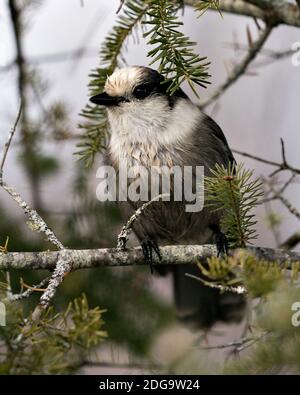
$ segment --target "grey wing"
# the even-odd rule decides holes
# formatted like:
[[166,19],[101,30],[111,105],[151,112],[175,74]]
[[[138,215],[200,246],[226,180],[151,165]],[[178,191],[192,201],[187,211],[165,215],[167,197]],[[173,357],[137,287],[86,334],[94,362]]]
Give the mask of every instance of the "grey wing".
[[207,132],[211,137],[211,143],[214,150],[218,152],[221,157],[223,157],[223,161],[228,162],[234,166],[236,162],[225,136],[222,130],[216,122],[210,117],[206,114],[202,113],[202,118],[201,122],[199,126],[203,132]]

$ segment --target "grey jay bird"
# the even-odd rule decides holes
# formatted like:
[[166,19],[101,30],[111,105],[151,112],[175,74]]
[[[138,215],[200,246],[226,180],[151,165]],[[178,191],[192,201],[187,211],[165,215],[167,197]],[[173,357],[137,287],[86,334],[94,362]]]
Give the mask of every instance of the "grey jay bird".
[[[168,85],[160,73],[148,67],[135,66],[119,69],[107,78],[104,91],[90,99],[95,104],[106,106],[111,134],[105,162],[117,169],[122,162],[126,161],[128,167],[143,166],[149,169],[153,166],[204,166],[204,174],[208,176],[217,163],[227,166],[235,161],[222,130],[214,121],[197,107],[180,88],[172,96],[167,92]],[[156,201],[147,208],[134,224],[134,232],[141,243],[146,261],[152,265],[152,254],[156,253],[160,259],[159,245],[168,244],[203,244],[215,240],[219,252],[227,251],[227,242],[219,227],[220,215],[210,211],[208,207],[199,212],[185,212],[185,201]],[[164,270],[173,272],[175,301],[179,317],[185,322],[195,324],[199,327],[209,327],[219,320],[226,321],[239,320],[244,303],[243,297],[229,293],[221,294],[216,290],[204,286],[199,282],[184,275],[189,273],[199,276],[200,272],[196,265],[176,265]],[[143,202],[127,200],[121,204],[128,218]]]

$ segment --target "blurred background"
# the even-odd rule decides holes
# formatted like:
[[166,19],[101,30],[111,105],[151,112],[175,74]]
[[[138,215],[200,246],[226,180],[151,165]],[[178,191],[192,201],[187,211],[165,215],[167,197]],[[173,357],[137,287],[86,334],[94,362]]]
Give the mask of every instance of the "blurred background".
[[[79,134],[80,112],[88,101],[89,72],[99,65],[98,51],[105,36],[114,24],[120,0],[64,0],[22,1],[22,50],[23,74],[20,79],[20,60],[16,65],[16,37],[8,1],[0,0],[0,147],[4,146],[17,112],[21,95],[25,104],[26,122],[18,129],[6,163],[5,177],[46,219],[61,241],[70,248],[97,248],[115,246],[117,235],[122,225],[118,208],[97,201],[95,193],[95,168],[86,169],[75,154]],[[148,268],[108,269],[103,268],[77,272],[68,277],[55,298],[56,307],[64,308],[70,299],[85,292],[91,305],[99,305],[107,310],[104,317],[109,338],[100,351],[101,366],[86,367],[84,373],[138,372],[142,370],[134,366],[135,358],[155,362],[176,358],[188,344],[195,342],[200,335],[176,323],[172,302],[171,282],[169,278],[152,277]],[[295,167],[299,167],[300,122],[299,95],[300,68],[292,65],[291,57],[265,62],[265,56],[260,56],[252,65],[246,74],[206,110],[221,126],[232,148],[275,161],[281,161],[280,138],[284,138],[287,158]],[[198,20],[194,11],[186,6],[183,18],[185,31],[197,44],[197,51],[211,61],[212,84],[205,90],[201,89],[198,94],[205,100],[226,77],[228,71],[246,53],[237,47],[247,44],[247,28],[255,40],[258,32],[253,19],[226,14],[221,18],[217,12],[209,12]],[[8,250],[13,251],[31,251],[51,248],[45,240],[27,227],[23,213],[0,188],[0,245],[9,236]],[[277,201],[258,207],[257,212],[259,238],[255,244],[270,247],[278,246],[299,229],[298,221]],[[285,50],[300,39],[299,29],[283,26],[275,29],[265,45],[268,49]],[[124,62],[130,65],[148,65],[147,48],[140,33],[138,42],[130,38],[124,56]],[[211,342],[235,338],[243,329],[243,323],[239,325],[219,325],[210,334]],[[255,169],[255,176],[267,176],[275,168],[236,155],[237,160],[245,162],[247,167]],[[293,182],[286,192],[286,197],[296,206],[299,199],[300,187]],[[44,275],[24,272],[22,276],[27,283],[32,283]],[[218,350],[213,352],[212,359],[224,359],[224,351]],[[14,278],[16,287],[19,280]],[[37,294],[31,303],[36,302]]]

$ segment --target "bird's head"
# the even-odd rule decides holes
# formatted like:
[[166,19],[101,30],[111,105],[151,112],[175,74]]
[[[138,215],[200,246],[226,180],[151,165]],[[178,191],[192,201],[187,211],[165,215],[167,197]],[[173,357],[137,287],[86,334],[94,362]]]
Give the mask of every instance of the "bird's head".
[[[164,78],[160,73],[150,68],[138,66],[133,66],[116,70],[112,75],[108,76],[103,90],[105,91],[90,98],[90,100],[95,104],[106,106],[108,110],[119,114],[130,111],[134,108],[142,111],[154,106],[159,108],[164,107],[168,108],[174,101],[176,94],[172,98],[167,92],[168,83],[163,84]],[[179,95],[183,97],[184,95],[180,89]]]

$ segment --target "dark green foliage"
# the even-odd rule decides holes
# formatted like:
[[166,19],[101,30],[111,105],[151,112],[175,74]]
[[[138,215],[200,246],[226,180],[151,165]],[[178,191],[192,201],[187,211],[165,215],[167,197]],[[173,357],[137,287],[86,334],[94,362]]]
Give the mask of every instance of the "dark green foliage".
[[151,64],[159,61],[159,70],[166,78],[166,83],[169,83],[168,90],[172,95],[183,82],[187,82],[197,96],[195,84],[205,87],[209,82],[208,67],[209,63],[205,57],[201,57],[193,52],[192,48],[195,44],[179,30],[183,24],[178,18],[177,13],[179,4],[171,0],[162,0],[160,1],[153,1],[147,14],[149,18],[146,23],[151,25],[151,30],[144,35],[149,38],[148,44],[155,46],[155,48],[149,51],[148,55],[152,58]]
[[110,339],[130,349],[133,354],[137,354],[143,356],[147,354],[154,338],[159,334],[161,330],[172,323],[175,318],[174,310],[154,295],[149,288],[149,282],[152,281],[149,267],[143,268],[134,267],[133,269],[127,269],[117,268],[112,270],[102,268],[87,274],[87,280],[90,285],[87,294],[89,300],[98,300],[108,310],[105,315],[106,321],[106,326]]
[[254,227],[257,221],[254,218],[252,211],[258,204],[259,199],[262,195],[261,183],[258,179],[252,180],[253,171],[244,169],[243,164],[238,164],[237,166],[231,165],[227,168],[220,165],[211,170],[212,176],[205,179],[205,187],[206,191],[205,198],[212,210],[221,212],[221,228],[228,238],[230,243],[231,247],[243,247],[257,237]]
[[[212,370],[216,374],[229,374],[233,375],[242,374],[300,374],[300,335],[299,326],[294,326],[293,317],[297,309],[293,308],[295,302],[300,302],[299,273],[299,264],[295,265],[291,271],[280,268],[278,264],[260,261],[248,255],[239,258],[229,260],[230,269],[234,269],[239,275],[250,296],[249,301],[249,309],[247,321],[247,325],[241,337],[237,336],[233,343],[220,340],[208,345],[213,349],[212,353],[223,351],[226,357],[225,364],[207,354],[207,343],[205,342],[195,344],[176,366],[176,370],[172,365],[172,374],[183,374],[187,372],[194,374],[211,374]],[[222,265],[228,264],[228,260],[222,260]],[[166,370],[169,374],[170,367],[166,366]]]
[[219,0],[198,0],[195,4],[194,6],[197,11],[199,11],[199,16],[202,16],[206,11],[210,9],[214,9],[219,10]]
[[[5,327],[0,327],[0,345],[1,350],[0,369],[0,374],[44,374],[69,373],[78,368],[87,357],[89,350],[99,344],[107,336],[103,328],[102,311],[97,307],[93,309],[89,309],[87,298],[83,296],[71,302],[65,312],[59,313],[55,313],[53,307],[46,310],[38,323],[33,323],[29,332],[21,338],[20,335],[22,328],[25,324],[25,317],[23,311],[19,305],[15,304],[6,303],[7,311],[7,323]],[[1,293],[3,301],[3,290]]]

